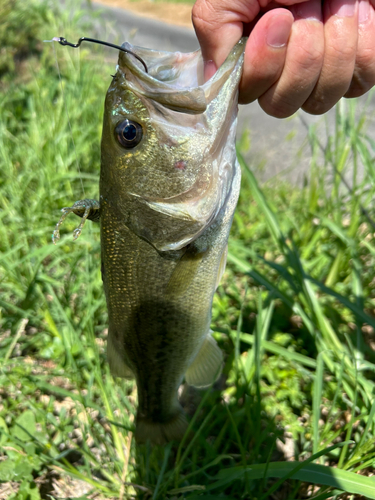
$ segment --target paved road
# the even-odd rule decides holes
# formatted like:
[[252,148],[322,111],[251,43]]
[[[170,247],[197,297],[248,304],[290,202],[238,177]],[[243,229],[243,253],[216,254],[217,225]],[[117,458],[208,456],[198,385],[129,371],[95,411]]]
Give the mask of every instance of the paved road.
[[[307,124],[316,124],[318,134],[324,142],[327,135],[326,128],[333,130],[335,111],[333,110],[323,117],[316,117],[299,112],[290,119],[279,120],[266,115],[257,103],[245,106],[240,106],[238,136],[248,131],[250,139],[251,148],[245,155],[247,160],[261,181],[272,179],[278,182],[282,178],[297,184],[302,184],[304,177],[308,174],[311,155],[307,140],[307,129],[302,123],[301,116]],[[193,29],[175,26],[139,16],[119,8],[112,8],[95,3],[92,8],[96,11],[99,9],[101,13],[95,23],[98,37],[110,41],[122,42],[127,41],[141,46],[163,50],[188,52],[200,48]],[[368,112],[370,120],[370,131],[375,141],[375,121],[374,117],[375,99],[373,99]],[[363,110],[367,97],[359,99],[358,110]],[[114,53],[110,52],[109,57]]]

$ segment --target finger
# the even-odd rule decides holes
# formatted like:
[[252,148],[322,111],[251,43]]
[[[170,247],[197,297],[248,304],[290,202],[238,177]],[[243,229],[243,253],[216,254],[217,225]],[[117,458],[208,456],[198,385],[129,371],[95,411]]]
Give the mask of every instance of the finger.
[[[255,0],[224,0],[220,1],[214,0],[197,0],[192,9],[192,19],[195,31],[201,47],[203,59],[209,68],[211,73],[215,71],[225,60],[231,50],[241,37],[243,33],[243,24],[254,20],[259,12],[259,3]],[[206,74],[206,78],[212,76]]]
[[[202,51],[203,58],[211,76],[224,61],[235,44],[240,39],[243,34],[243,26],[255,20],[261,9],[269,8],[269,0],[197,0],[192,9],[192,20]],[[299,3],[307,0],[279,0],[278,5],[288,5],[291,3]]]
[[281,74],[284,65],[288,41],[293,23],[293,16],[287,9],[276,9],[264,15],[256,24],[250,35],[246,45],[243,74],[240,85],[239,103],[245,104],[254,101],[265,92],[277,81]]
[[319,77],[324,59],[324,30],[322,20],[321,0],[312,0],[307,3],[300,4],[291,8],[295,20],[293,24],[286,54],[285,66],[279,79],[272,87],[259,98],[259,103],[265,112],[273,116],[280,118],[288,117],[297,111],[305,102],[313,90]]
[[350,87],[345,96],[350,98],[357,97],[362,95],[375,85],[375,13],[374,8],[368,0],[360,0],[358,7],[358,34],[357,53],[353,78]]
[[328,0],[323,6],[324,24],[325,54],[322,69],[317,83],[313,91],[303,106],[304,110],[312,114],[320,114],[324,113],[334,106],[338,101],[348,90],[351,82],[354,69],[356,56],[358,35],[358,25],[357,4],[356,0]]

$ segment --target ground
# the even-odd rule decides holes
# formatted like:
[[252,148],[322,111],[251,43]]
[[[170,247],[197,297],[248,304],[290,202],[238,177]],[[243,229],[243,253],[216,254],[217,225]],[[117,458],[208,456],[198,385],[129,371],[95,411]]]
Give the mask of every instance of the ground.
[[133,12],[138,15],[155,19],[171,24],[184,26],[192,28],[191,13],[191,5],[184,3],[152,2],[148,0],[141,0],[137,1],[127,0],[99,0],[101,4],[115,7],[119,7]]

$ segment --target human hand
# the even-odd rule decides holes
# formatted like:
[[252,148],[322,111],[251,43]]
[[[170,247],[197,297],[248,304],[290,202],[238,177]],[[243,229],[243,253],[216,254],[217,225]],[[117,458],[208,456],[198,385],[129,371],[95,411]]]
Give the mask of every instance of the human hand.
[[279,118],[290,116],[300,108],[311,114],[323,114],[335,105],[341,97],[357,97],[367,92],[375,83],[375,0],[276,0],[197,0],[193,8],[192,18],[205,63],[205,77],[209,79],[223,62],[236,42],[244,35],[249,35],[246,47],[243,74],[240,85],[239,103],[245,104],[257,100],[266,113]]

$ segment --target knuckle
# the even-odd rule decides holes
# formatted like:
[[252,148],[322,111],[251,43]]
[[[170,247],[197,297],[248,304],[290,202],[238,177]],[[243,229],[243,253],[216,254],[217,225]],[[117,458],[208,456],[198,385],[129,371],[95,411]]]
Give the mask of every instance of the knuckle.
[[335,44],[331,45],[327,50],[330,55],[330,59],[334,61],[337,64],[342,64],[354,62],[356,58],[356,45],[350,44],[345,41],[338,39]]
[[201,22],[202,20],[203,9],[203,5],[201,5],[205,2],[202,0],[197,0],[192,9],[192,18],[194,22]]
[[358,52],[352,79],[350,86],[345,96],[349,98],[361,96],[370,90],[375,84],[375,54],[372,48],[370,49],[364,49]]
[[279,100],[271,99],[265,96],[261,96],[258,100],[259,104],[263,110],[269,115],[279,119],[291,117],[297,110],[296,106],[291,106],[289,103],[282,99]]
[[359,97],[365,94],[369,89],[365,90],[363,88],[359,86],[353,85],[353,87],[352,85],[344,96],[345,98],[350,99]]
[[218,14],[217,10],[210,0],[197,0],[192,9],[192,19],[194,27],[200,31],[208,30],[211,31],[220,24],[220,18],[218,18]]
[[316,69],[321,67],[323,63],[324,55],[324,47],[319,47],[313,44],[309,44],[308,46],[301,45],[297,50],[296,54],[296,58],[300,67],[307,70],[312,71],[310,70],[316,71]]
[[287,62],[286,67],[292,83],[293,87],[306,90],[314,86],[319,77],[323,64],[323,59],[324,57],[322,52],[314,51],[312,52],[308,49],[304,49],[300,48],[292,61]]
[[358,50],[356,57],[356,67],[361,69],[372,68],[373,73],[375,74],[375,55],[374,48],[372,47],[367,47],[369,48],[365,48]]
[[375,75],[372,75],[372,77],[367,77],[364,75],[359,76],[355,74],[353,78],[349,88],[345,95],[346,98],[350,98],[359,97],[363,95],[369,91],[375,84]]
[[316,97],[312,97],[307,100],[302,106],[302,110],[309,114],[314,115],[321,115],[325,113],[331,109],[334,105],[336,102],[329,101],[329,103],[327,100]]
[[[206,12],[211,9],[210,8],[208,4],[210,3],[205,0],[197,0],[192,9],[192,20],[195,28],[199,30],[200,29],[204,30],[203,29],[207,28],[207,24],[209,24],[207,20]],[[209,20],[209,15],[208,18]]]

